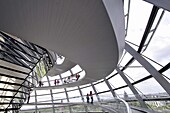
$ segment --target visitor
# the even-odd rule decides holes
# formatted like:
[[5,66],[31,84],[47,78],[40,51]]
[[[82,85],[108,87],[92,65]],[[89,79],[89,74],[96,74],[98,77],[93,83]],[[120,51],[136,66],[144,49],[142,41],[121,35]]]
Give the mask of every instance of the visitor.
[[67,82],[64,78],[64,84],[68,83]]
[[54,81],[54,85],[56,86],[57,82],[56,78]]
[[39,82],[39,87],[42,87],[43,85],[43,84],[40,80]]
[[90,91],[90,97],[92,95],[92,91]]
[[91,90],[90,92],[91,104],[93,104],[93,95]]
[[57,79],[57,86],[60,82],[59,79],[58,81]]
[[80,76],[79,74],[76,74],[76,80],[77,82]]
[[93,95],[91,95],[91,104],[93,104]]
[[32,90],[31,87],[28,91],[28,98],[27,103],[29,103],[30,98],[30,94]]
[[88,104],[89,102],[89,96],[88,92],[86,96],[87,102]]
[[67,82],[70,83],[70,76],[68,76]]

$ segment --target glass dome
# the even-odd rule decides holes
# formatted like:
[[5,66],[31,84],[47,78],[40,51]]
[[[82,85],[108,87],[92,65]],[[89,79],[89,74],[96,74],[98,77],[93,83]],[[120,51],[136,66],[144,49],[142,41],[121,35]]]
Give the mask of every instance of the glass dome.
[[[123,54],[118,63],[116,69],[113,69],[113,72],[102,79],[82,85],[76,85],[87,75],[86,70],[82,68],[80,64],[73,62],[63,55],[52,51],[32,43],[10,35],[1,31],[0,36],[0,88],[1,98],[0,110],[2,111],[26,113],[53,113],[96,112],[101,112],[108,111],[103,108],[104,105],[115,105],[115,99],[122,99],[128,103],[131,108],[143,108],[157,111],[166,112],[170,112],[170,91],[169,87],[170,77],[170,60],[169,49],[170,37],[169,33],[170,25],[170,15],[169,11],[158,7],[148,2],[137,0],[124,0],[125,28],[126,35],[125,38],[125,46]],[[87,95],[89,95],[90,100],[87,104]]]

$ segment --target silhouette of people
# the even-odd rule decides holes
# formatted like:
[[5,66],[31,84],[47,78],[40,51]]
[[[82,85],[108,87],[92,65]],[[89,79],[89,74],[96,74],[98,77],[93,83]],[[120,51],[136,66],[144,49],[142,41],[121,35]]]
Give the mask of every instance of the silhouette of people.
[[54,85],[56,86],[57,82],[56,78],[54,81]]
[[87,103],[89,103],[89,94],[86,95]]
[[42,81],[39,81],[39,87],[42,87],[43,85]]
[[90,91],[90,92],[91,104],[93,104],[93,98],[92,91]]
[[68,76],[68,80],[67,78],[68,83],[70,83],[70,76]]
[[28,98],[27,103],[29,103],[30,98],[30,94],[32,90],[31,87],[28,91]]
[[68,83],[67,82],[64,78],[64,84]]
[[92,91],[90,91],[90,97],[92,95]]
[[93,104],[93,96],[91,94],[91,104]]
[[76,80],[77,82],[80,76],[79,74],[76,74]]
[[58,81],[57,79],[57,86],[60,82],[59,79]]

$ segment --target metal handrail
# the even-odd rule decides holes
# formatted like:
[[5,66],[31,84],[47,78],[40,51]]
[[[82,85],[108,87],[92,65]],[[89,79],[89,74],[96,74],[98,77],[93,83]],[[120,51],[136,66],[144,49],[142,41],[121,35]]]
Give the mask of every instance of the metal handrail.
[[120,98],[116,98],[121,101],[125,104],[127,111],[127,113],[132,113],[131,109],[128,103],[124,100]]

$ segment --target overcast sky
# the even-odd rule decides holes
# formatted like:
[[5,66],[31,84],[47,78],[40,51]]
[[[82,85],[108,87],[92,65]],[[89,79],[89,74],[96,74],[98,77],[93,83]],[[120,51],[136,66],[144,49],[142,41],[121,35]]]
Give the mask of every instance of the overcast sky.
[[[145,55],[150,58],[154,60],[164,66],[169,63],[170,59],[170,53],[169,55],[170,49],[169,51],[170,45],[170,37],[169,33],[170,25],[170,13],[166,11],[154,35],[152,40],[144,54]],[[134,44],[139,45],[145,29],[148,20],[152,9],[152,5],[143,1],[137,0],[131,0],[130,14],[129,21],[129,25],[128,34],[126,38],[126,40],[127,40],[134,43]],[[160,85],[152,78],[152,79],[146,81],[142,83],[135,86],[139,89],[145,94],[149,93],[153,93],[164,92],[164,91]],[[138,70],[138,77],[143,76],[144,71],[142,70]],[[155,20],[156,23],[161,12],[163,10],[159,10],[158,15]],[[156,69],[160,69],[161,67],[152,63]],[[133,79],[134,74],[132,76],[132,73],[136,73],[135,74],[137,73],[133,72],[131,73],[129,74],[127,73],[129,76],[130,74]],[[166,73],[166,75],[170,77],[170,73]],[[155,26],[155,22],[153,25]]]

